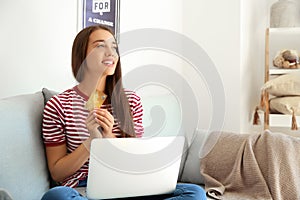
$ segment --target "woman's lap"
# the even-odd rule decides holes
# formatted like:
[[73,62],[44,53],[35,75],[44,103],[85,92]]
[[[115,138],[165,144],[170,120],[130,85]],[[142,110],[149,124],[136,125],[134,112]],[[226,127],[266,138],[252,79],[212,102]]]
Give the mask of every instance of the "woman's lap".
[[[193,200],[197,199],[198,200],[202,200],[206,199],[206,195],[204,190],[199,186],[194,184],[180,183],[176,185],[176,190],[171,194],[160,195],[150,196],[137,197],[129,198],[121,198],[124,200],[139,200],[137,199],[144,200],[163,200],[161,199],[170,200]],[[44,194],[42,200],[53,200],[51,199],[60,200],[87,200],[87,198],[80,195],[79,192],[74,189],[69,187],[59,186],[49,190],[48,192]]]

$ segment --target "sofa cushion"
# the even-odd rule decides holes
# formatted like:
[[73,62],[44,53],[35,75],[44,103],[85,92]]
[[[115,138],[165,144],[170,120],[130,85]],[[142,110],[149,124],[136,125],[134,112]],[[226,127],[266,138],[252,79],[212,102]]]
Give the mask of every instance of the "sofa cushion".
[[44,99],[44,105],[46,105],[47,101],[53,96],[59,93],[57,92],[52,90],[46,89],[48,88],[43,88],[42,91]]
[[49,189],[48,172],[45,156],[44,148],[42,140],[41,131],[42,116],[44,105],[42,92],[39,92],[34,94],[22,95],[6,98],[0,100],[0,120],[1,124],[0,129],[0,144],[1,148],[0,161],[0,188],[4,188],[12,195],[13,199],[40,199],[44,192],[45,192]]
[[201,174],[200,173],[200,159],[202,155],[201,151],[207,138],[209,134],[209,132],[208,131],[196,129],[194,132],[194,135],[189,148],[183,171],[180,182],[187,182],[202,185],[204,184],[204,180]]

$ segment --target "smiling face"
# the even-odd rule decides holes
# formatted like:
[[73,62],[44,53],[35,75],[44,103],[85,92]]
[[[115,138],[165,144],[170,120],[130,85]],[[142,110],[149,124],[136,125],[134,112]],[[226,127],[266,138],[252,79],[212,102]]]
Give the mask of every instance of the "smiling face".
[[86,59],[86,63],[87,65],[85,73],[90,76],[100,77],[111,75],[113,75],[115,71],[118,62],[119,56],[117,50],[117,45],[115,40],[112,34],[108,31],[102,29],[98,29],[91,33],[89,37],[89,40],[86,55],[87,55]]

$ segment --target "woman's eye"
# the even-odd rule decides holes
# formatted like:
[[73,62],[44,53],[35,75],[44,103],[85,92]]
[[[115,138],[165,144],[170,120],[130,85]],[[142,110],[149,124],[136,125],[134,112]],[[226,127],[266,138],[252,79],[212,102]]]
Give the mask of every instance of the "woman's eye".
[[106,46],[104,44],[100,44],[96,46],[99,48],[104,48]]
[[112,46],[112,49],[115,51],[117,51],[117,46]]

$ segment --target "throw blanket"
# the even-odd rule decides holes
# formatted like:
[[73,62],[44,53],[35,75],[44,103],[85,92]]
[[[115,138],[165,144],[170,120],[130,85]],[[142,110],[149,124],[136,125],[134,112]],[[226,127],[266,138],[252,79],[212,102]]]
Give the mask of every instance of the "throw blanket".
[[300,199],[300,139],[298,138],[278,133],[272,133],[268,130],[260,134],[239,134],[220,132],[213,132],[209,137],[203,149],[209,151],[206,156],[201,159],[200,170],[205,182],[205,187],[208,196],[214,199],[228,199],[232,200],[239,199],[248,200],[261,199],[266,200],[270,199],[279,200],[293,200]]

